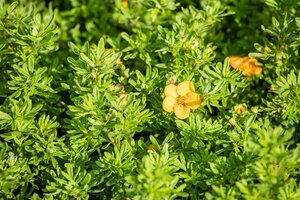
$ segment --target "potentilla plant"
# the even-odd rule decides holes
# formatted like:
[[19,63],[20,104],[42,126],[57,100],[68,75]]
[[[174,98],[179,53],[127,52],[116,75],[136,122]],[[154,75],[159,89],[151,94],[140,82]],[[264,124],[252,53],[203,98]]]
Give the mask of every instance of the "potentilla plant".
[[34,0],[0,1],[0,199],[9,199],[191,199],[300,199],[299,178],[300,151],[299,147],[300,113],[300,75],[298,54],[300,42],[300,3],[296,0],[239,1],[223,0],[186,1],[178,0],[150,0],[66,1],[52,0],[45,2]]

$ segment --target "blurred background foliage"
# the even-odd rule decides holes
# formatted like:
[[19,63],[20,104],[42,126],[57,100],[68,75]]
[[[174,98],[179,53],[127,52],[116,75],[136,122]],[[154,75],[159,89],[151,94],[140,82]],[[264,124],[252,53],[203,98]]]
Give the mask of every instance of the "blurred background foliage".
[[[300,81],[299,59],[300,31],[300,2],[296,0],[141,0],[73,0],[69,1],[57,0],[40,1],[36,0],[0,0],[0,199],[7,199],[223,199],[300,199],[299,179]],[[172,114],[164,112],[162,108],[163,90],[168,83],[178,83],[185,80],[192,81],[201,97],[201,107],[193,112],[187,120],[179,120]],[[257,76],[245,77],[239,72],[231,68],[227,57],[232,55],[256,58],[264,72]]]

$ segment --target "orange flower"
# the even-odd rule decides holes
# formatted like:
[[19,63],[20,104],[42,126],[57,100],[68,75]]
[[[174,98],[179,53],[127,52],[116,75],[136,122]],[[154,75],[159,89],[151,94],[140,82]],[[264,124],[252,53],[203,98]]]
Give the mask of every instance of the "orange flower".
[[262,72],[262,68],[261,68],[256,65],[257,61],[256,59],[251,58],[247,57],[233,56],[229,56],[230,62],[230,66],[240,71],[243,71],[243,75],[245,76],[249,76],[261,74]]
[[165,98],[162,105],[164,110],[167,112],[174,112],[176,116],[180,119],[186,119],[189,115],[191,110],[193,110],[197,109],[200,105],[200,95],[195,92],[195,88],[192,82],[188,81],[186,81],[179,83],[178,86],[171,84],[167,85],[164,90]]

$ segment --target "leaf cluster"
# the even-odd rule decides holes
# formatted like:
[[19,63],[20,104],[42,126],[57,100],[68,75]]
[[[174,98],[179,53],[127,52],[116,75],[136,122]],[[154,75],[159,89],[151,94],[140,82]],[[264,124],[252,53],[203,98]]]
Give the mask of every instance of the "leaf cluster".
[[[205,0],[201,1],[187,0],[115,0],[97,1],[93,0],[51,1],[24,0],[10,1],[0,0],[0,199],[220,199],[300,199],[299,178],[300,82],[299,53],[300,37],[299,1],[294,0]],[[201,106],[190,114],[188,119],[179,121],[174,114],[165,112],[162,107],[164,87],[171,83],[176,84],[187,80],[193,82],[201,98]],[[258,76],[246,77],[231,67],[227,57],[232,55],[253,57],[258,60],[264,72]]]

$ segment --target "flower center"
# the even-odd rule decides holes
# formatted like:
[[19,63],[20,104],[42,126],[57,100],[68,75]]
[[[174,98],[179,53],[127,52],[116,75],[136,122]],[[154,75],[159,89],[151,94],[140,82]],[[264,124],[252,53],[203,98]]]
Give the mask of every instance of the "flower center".
[[186,100],[186,97],[184,96],[178,96],[176,100],[177,104],[179,104],[184,105]]
[[176,103],[180,105],[187,106],[195,109],[199,107],[200,105],[200,97],[197,93],[191,92],[188,93],[184,96],[178,96],[176,100]]

